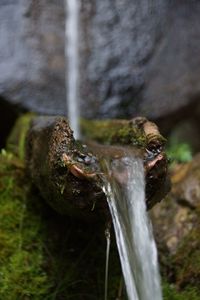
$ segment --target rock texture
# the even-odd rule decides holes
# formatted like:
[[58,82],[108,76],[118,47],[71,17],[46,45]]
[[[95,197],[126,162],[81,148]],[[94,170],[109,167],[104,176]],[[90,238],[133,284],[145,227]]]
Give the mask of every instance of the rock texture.
[[182,1],[169,1],[170,5],[166,17],[167,24],[163,37],[147,71],[145,75],[146,83],[144,91],[144,96],[143,100],[140,104],[140,111],[154,118],[158,118],[175,112],[186,107],[190,104],[195,102],[199,102],[200,90],[199,78],[200,74],[200,58],[198,54],[200,50],[200,45],[199,41],[200,37],[200,21],[199,17],[200,11],[200,5],[199,1],[191,1],[186,0]]
[[[200,110],[199,105],[200,86],[199,82],[200,72],[200,60],[199,56],[200,48],[200,21],[199,17],[200,9],[200,3],[196,0],[169,1],[161,0],[150,1],[146,0],[127,0],[121,1],[106,0],[96,1],[82,0],[80,16],[80,58],[81,75],[80,92],[82,104],[82,113],[86,117],[128,117],[138,114],[142,114],[153,119],[168,119],[168,115],[172,116],[169,127],[194,111]],[[42,113],[51,114],[65,114],[65,65],[64,50],[65,28],[65,13],[64,0],[53,1],[41,0],[3,0],[0,4],[0,95],[12,103],[18,103],[22,107]]]
[[3,0],[0,4],[0,70],[0,95],[9,101],[27,109],[45,113],[64,112],[65,86],[64,34],[64,22],[65,16],[63,0],[53,1],[39,0]]
[[152,209],[151,215],[160,255],[162,270],[167,276],[181,288],[187,285],[195,285],[199,286],[200,278],[200,266],[198,258],[200,254],[200,204],[200,174],[199,170],[200,162],[200,153],[193,158],[191,162],[174,167],[172,173],[172,191],[163,202]]
[[87,99],[86,107],[92,104],[93,110],[87,111],[87,116],[92,117],[94,114],[99,117],[112,117],[122,115],[133,115],[137,110],[137,106],[141,98],[141,92],[144,86],[144,73],[153,55],[159,39],[162,33],[163,17],[166,12],[165,1],[161,0],[156,1],[140,0],[131,0],[117,1],[106,0],[102,1],[94,1],[93,4],[89,4],[90,1],[85,1],[82,8],[82,15],[84,18],[83,36],[82,47],[83,54],[82,67],[84,71],[84,75],[82,75],[82,87],[81,91],[83,99]]
[[[131,155],[139,157],[143,160],[146,182],[146,203],[147,209],[149,209],[164,198],[170,188],[170,182],[168,176],[168,161],[164,150],[165,140],[160,134],[156,125],[143,118],[136,118],[131,120],[111,121],[106,124],[104,120],[96,125],[94,121],[86,121],[87,125],[84,129],[94,141],[88,143],[88,147],[80,142],[75,140],[72,132],[66,119],[62,117],[45,116],[33,117],[33,115],[28,114],[19,118],[7,142],[7,149],[18,155],[21,159],[26,161],[26,168],[27,172],[30,176],[31,180],[38,189],[42,197],[56,210],[62,214],[81,217],[88,219],[102,219],[102,215],[110,217],[105,195],[102,188],[105,178],[114,177],[119,188],[126,184],[128,176],[125,161]],[[94,142],[95,137],[90,128],[96,127],[100,133],[98,137],[106,144],[99,144]],[[112,169],[107,172],[107,168],[104,168],[105,160],[112,165],[121,165],[120,170]]]

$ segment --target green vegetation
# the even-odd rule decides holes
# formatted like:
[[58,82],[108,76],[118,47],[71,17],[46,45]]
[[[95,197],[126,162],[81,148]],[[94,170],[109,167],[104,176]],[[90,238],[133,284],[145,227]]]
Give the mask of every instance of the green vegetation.
[[[29,183],[25,180],[24,167],[21,160],[4,150],[0,153],[0,299],[11,300],[65,300],[69,299],[84,300],[95,299],[93,300],[103,299],[104,289],[105,246],[104,226],[95,224],[95,226],[75,220],[57,214],[42,201],[35,190],[30,190]],[[109,299],[115,300],[120,281],[121,273],[117,252],[113,241],[111,253],[111,262],[109,286]]]
[[42,229],[41,216],[36,214],[34,210],[29,211],[29,202],[26,196],[27,185],[24,181],[23,176],[23,167],[21,161],[14,157],[9,153],[2,151],[0,157],[0,299],[12,300],[29,299],[44,299],[44,296],[49,288],[49,284],[47,279],[47,275],[43,267],[43,261],[42,250],[43,246],[42,235]]
[[176,280],[177,284],[180,288],[184,288],[188,286],[188,285],[199,288],[199,298],[200,296],[200,220],[200,214],[197,210],[197,217],[196,222],[194,222],[193,228],[189,234],[184,238],[178,249],[176,254],[173,258],[173,262],[176,266]]
[[14,126],[10,135],[7,141],[7,150],[8,150],[16,155],[22,160],[24,159],[25,151],[25,140],[27,132],[30,126],[30,124],[32,120],[35,115],[32,113],[28,113],[21,116],[21,117],[17,119],[15,126]]
[[163,300],[199,300],[200,298],[200,293],[198,289],[193,287],[188,287],[184,290],[182,291],[178,291],[176,287],[172,284],[165,282],[163,285]]
[[87,120],[81,120],[81,126],[83,135],[86,139],[88,138],[96,141],[103,144],[128,145],[133,145],[139,147],[146,147],[147,139],[142,129],[132,125],[132,124],[122,120],[101,120],[97,121]]
[[177,162],[182,163],[187,162],[192,160],[192,150],[190,146],[188,144],[184,143],[180,143],[176,140],[174,139],[170,141],[166,151],[168,156],[171,160],[173,162]]

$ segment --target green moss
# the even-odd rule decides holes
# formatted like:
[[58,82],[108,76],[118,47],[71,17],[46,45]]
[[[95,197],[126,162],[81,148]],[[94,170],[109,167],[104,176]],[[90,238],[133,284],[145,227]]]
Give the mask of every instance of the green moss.
[[128,145],[132,145],[140,147],[145,147],[147,141],[144,133],[141,129],[137,128],[130,123],[122,120],[112,120],[112,122],[109,120],[89,121],[85,120],[81,120],[81,125],[83,136],[87,139],[91,139],[103,144],[111,144]]
[[163,288],[164,300],[186,300],[190,299],[195,300],[200,300],[200,207],[197,207],[193,213],[193,227],[185,237],[181,241],[177,247],[176,253],[168,259],[170,266],[167,266],[168,272],[163,272],[165,275],[165,279],[169,274],[170,278],[170,282],[174,284],[170,284],[164,281]]
[[[27,181],[25,180],[23,163],[15,156],[3,150],[0,155],[0,299],[13,300],[53,300],[74,299],[78,300],[103,299],[104,287],[105,249],[104,227],[102,224],[91,226],[91,224],[83,223],[74,219],[73,220],[57,214],[46,205],[40,198],[35,190],[31,190]],[[109,276],[109,300],[115,299],[119,285],[121,273],[118,257],[115,245],[113,240],[112,246]]]
[[164,282],[163,287],[163,300],[199,300],[200,298],[200,291],[196,288],[192,287],[188,287],[183,291],[178,291],[175,286],[166,282]]
[[35,115],[36,114],[30,113],[28,113],[21,116],[21,117],[17,119],[16,123],[8,139],[7,144],[7,150],[11,151],[11,152],[16,154],[20,159],[24,159],[24,154],[25,156],[24,150],[25,152],[25,141],[26,135],[30,125],[31,121]]
[[[192,231],[186,236],[178,248],[176,255],[173,258],[173,262],[175,266],[176,264],[176,279],[177,285],[181,288],[183,288],[188,285],[200,287],[200,224],[199,219],[200,215],[199,215],[197,220]],[[199,291],[200,293],[200,289],[199,287]]]
[[192,152],[191,148],[188,144],[184,143],[178,143],[178,141],[176,140],[171,140],[169,143],[168,148],[167,146],[166,152],[168,156],[172,161],[173,162],[179,162],[179,163],[191,161],[192,159]]
[[47,279],[47,275],[43,268],[43,254],[42,256],[43,242],[41,232],[42,228],[40,216],[28,209],[29,202],[26,195],[27,186],[23,178],[23,169],[19,167],[19,163],[18,159],[10,154],[3,151],[0,156],[0,241],[0,299],[12,300],[27,299],[44,299],[44,296],[49,288],[49,284]]

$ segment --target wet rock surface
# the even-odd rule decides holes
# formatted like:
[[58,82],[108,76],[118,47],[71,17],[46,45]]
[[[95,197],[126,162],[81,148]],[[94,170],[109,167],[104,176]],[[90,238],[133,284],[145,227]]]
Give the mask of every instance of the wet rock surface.
[[[118,141],[114,139],[107,144],[88,143],[88,147],[80,142],[75,140],[72,132],[66,119],[62,117],[45,116],[35,117],[26,115],[19,120],[17,125],[19,132],[14,131],[8,142],[8,147],[17,153],[25,154],[27,170],[33,183],[38,189],[43,198],[57,211],[62,214],[90,219],[98,219],[109,215],[106,199],[102,187],[107,177],[114,176],[120,187],[127,183],[128,178],[127,170],[122,168],[121,173],[102,171],[107,160],[113,163],[124,165],[130,154],[134,155],[143,159],[146,181],[146,204],[148,209],[160,202],[170,189],[170,183],[168,177],[168,163],[164,148],[165,139],[160,134],[156,125],[143,118],[137,118],[129,121],[123,120],[116,123],[111,121],[107,125],[107,129],[112,128],[113,133],[108,133],[117,138],[118,132]],[[25,150],[19,152],[19,144]],[[91,121],[90,127],[94,128],[95,124]],[[25,123],[29,124],[24,133]],[[18,141],[21,135],[21,142]],[[117,129],[121,128],[121,132]],[[100,120],[97,125],[99,126]]]

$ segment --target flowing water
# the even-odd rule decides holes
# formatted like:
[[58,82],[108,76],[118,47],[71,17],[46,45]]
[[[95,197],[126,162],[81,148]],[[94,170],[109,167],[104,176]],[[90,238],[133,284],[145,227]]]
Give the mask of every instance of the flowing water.
[[106,228],[105,232],[106,242],[106,254],[105,271],[105,285],[104,296],[104,300],[107,300],[108,292],[108,278],[109,262],[110,246],[110,228]]
[[[109,180],[105,181],[104,190],[107,195],[108,202],[113,222],[120,259],[127,292],[129,300],[162,300],[157,259],[157,252],[155,243],[153,238],[151,225],[146,212],[145,199],[145,187],[143,165],[142,160],[128,153],[126,157],[112,161],[106,161],[105,165],[109,176]],[[71,128],[73,129],[75,138],[80,138],[79,119],[80,114],[79,109],[79,95],[78,91],[79,87],[79,47],[78,43],[79,39],[78,33],[79,21],[79,0],[66,0],[66,78],[68,116]],[[108,231],[106,236],[107,242],[107,254],[105,278],[105,299],[107,299],[107,285],[110,239]]]
[[80,138],[79,117],[80,116],[79,109],[79,92],[78,94],[79,86],[79,33],[78,35],[79,27],[79,0],[66,0],[66,27],[65,31],[66,35],[65,41],[66,43],[65,47],[66,67],[66,78],[67,100],[67,105],[68,117],[70,125],[74,133],[75,138]]
[[113,162],[106,161],[105,166],[109,175],[109,179],[105,183],[104,190],[107,196],[109,206],[113,221],[117,244],[120,257],[122,270],[129,300],[161,300],[162,298],[157,258],[157,251],[152,232],[152,227],[146,212],[145,197],[145,183],[144,178],[143,163],[141,159],[137,158],[129,154],[126,157],[112,161]]

